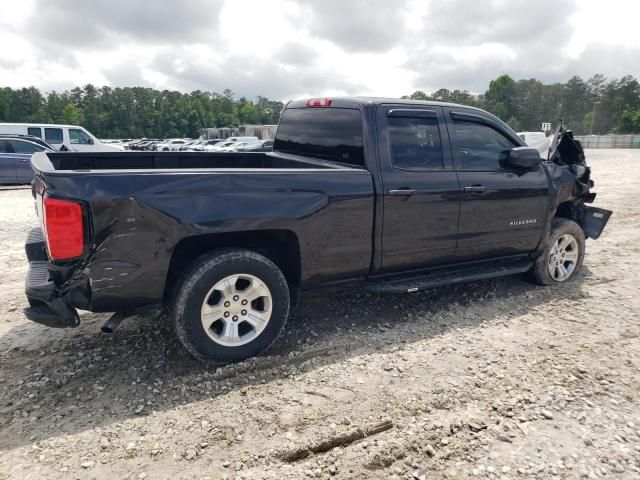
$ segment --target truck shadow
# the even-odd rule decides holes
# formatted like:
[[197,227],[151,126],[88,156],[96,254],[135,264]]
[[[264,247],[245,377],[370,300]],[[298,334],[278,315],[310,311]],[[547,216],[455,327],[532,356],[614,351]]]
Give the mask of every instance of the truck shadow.
[[111,337],[98,332],[107,315],[83,314],[81,327],[75,330],[51,330],[32,323],[21,323],[0,338],[0,448],[9,449],[54,437],[76,433],[192,403],[308,371],[357,356],[393,351],[413,342],[426,341],[457,329],[467,329],[497,321],[508,322],[538,306],[565,298],[578,300],[584,296],[583,287],[586,281],[599,283],[604,280],[589,279],[591,272],[585,266],[579,277],[570,284],[544,288],[534,286],[517,277],[495,279],[403,295],[377,295],[360,292],[321,291],[307,295],[287,325],[281,337],[265,356],[221,368],[205,365],[191,358],[178,343],[165,317],[136,317],[124,322]]

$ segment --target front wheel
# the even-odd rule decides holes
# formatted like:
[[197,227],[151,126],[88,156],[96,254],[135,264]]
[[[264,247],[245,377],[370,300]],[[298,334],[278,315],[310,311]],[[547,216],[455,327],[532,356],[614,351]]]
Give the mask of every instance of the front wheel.
[[548,240],[543,252],[536,261],[530,273],[531,279],[539,285],[548,285],[567,282],[576,276],[582,265],[585,252],[585,238],[583,230],[576,222],[566,219],[558,218],[553,221]]
[[274,342],[285,325],[289,312],[290,299],[288,286],[285,277],[275,264],[262,255],[246,250],[220,250],[199,258],[188,268],[177,285],[171,307],[171,314],[177,336],[186,349],[197,358],[206,361],[221,363],[240,361],[259,354]]

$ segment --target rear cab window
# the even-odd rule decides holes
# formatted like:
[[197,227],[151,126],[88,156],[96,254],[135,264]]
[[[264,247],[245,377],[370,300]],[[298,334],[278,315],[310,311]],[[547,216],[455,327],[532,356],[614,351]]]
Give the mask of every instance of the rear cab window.
[[282,114],[273,147],[274,151],[293,154],[327,160],[359,167],[365,167],[361,113],[359,109],[330,107],[322,108],[307,107],[285,109]]

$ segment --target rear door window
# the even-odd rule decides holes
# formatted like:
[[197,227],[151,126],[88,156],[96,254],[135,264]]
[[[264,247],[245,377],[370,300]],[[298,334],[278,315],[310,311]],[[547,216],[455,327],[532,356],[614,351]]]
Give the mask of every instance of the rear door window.
[[346,108],[293,108],[287,109],[282,113],[273,149],[277,151],[328,160],[358,166],[364,166],[364,156],[361,115],[359,110]]
[[39,138],[42,138],[42,131],[40,127],[30,127],[27,129],[28,135],[30,135],[35,136]]
[[410,170],[431,169],[444,169],[443,153],[438,123],[438,118],[434,117],[388,117],[387,132],[392,166],[396,168]]
[[61,128],[45,128],[45,139],[47,143],[52,144],[63,144],[63,132]]

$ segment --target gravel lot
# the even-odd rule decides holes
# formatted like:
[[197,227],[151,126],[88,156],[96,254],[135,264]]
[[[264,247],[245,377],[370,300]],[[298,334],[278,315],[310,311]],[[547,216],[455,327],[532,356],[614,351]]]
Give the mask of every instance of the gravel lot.
[[401,296],[377,296],[359,293],[326,292],[307,295],[283,336],[266,356],[217,370],[193,361],[181,348],[162,317],[138,317],[124,322],[112,337],[98,332],[107,315],[83,313],[81,326],[74,330],[52,330],[23,319],[25,260],[22,244],[28,229],[36,222],[29,190],[0,190],[0,300],[0,478],[67,478],[274,478],[370,478],[459,479],[475,477],[498,479],[537,478],[640,478],[640,151],[594,150],[586,152],[594,171],[598,204],[615,212],[600,241],[588,241],[585,267],[574,283],[548,288],[536,287],[516,277],[486,281]]

